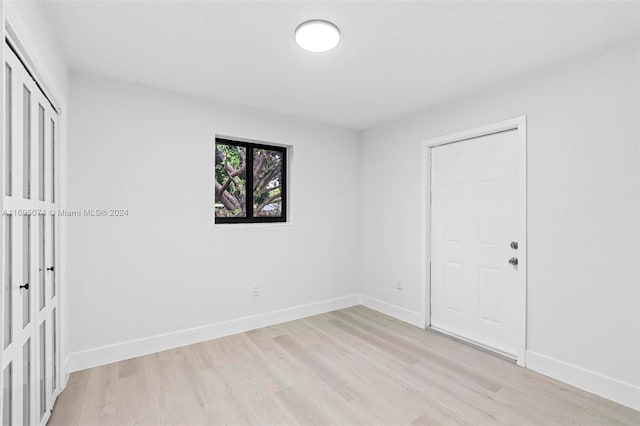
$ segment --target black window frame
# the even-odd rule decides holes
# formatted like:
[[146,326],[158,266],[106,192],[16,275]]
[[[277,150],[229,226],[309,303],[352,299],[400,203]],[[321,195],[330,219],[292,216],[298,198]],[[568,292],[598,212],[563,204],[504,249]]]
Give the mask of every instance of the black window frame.
[[[216,196],[214,188],[214,215],[216,224],[271,223],[282,223],[287,222],[287,179],[288,181],[287,154],[288,148],[284,146],[271,145],[258,143],[248,142],[216,137],[215,144],[220,144],[246,148],[246,196],[245,217],[219,217],[215,215],[215,208]],[[253,194],[253,164],[254,158],[253,149],[261,149],[282,152],[282,158],[281,197],[281,216],[262,216],[254,217]],[[217,167],[214,154],[214,169]]]

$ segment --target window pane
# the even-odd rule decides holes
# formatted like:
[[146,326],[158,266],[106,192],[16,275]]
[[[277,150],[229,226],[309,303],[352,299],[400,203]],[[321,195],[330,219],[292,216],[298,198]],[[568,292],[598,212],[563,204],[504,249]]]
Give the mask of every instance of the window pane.
[[216,217],[246,217],[246,148],[238,146],[225,144],[216,143],[215,162],[215,211]]
[[56,391],[57,385],[57,372],[58,368],[57,331],[57,321],[56,310],[54,307],[52,310],[52,320],[51,324],[52,328],[52,338],[51,342],[52,346],[52,394]]
[[4,292],[4,343],[3,347],[5,348],[11,343],[12,339],[12,271],[13,250],[12,247],[12,221],[13,217],[10,215],[6,215],[4,221],[4,284],[3,282]]
[[281,151],[262,149],[254,149],[253,168],[254,172],[253,185],[253,213],[254,217],[281,217],[283,212],[282,203],[282,192],[284,171],[283,164],[283,159],[284,153]]
[[38,131],[39,135],[38,136],[39,140],[38,147],[38,171],[39,183],[38,198],[41,202],[45,200],[45,111],[42,105],[39,105]]
[[50,234],[51,254],[51,264],[50,268],[51,278],[51,298],[55,297],[56,293],[56,272],[55,268],[56,256],[56,216],[51,216]]
[[12,385],[12,363],[9,363],[5,369],[3,373],[3,414],[2,425],[12,425]]
[[31,245],[30,247],[31,239],[31,225],[30,216],[26,215],[23,218],[23,285],[29,285],[29,288],[21,288],[23,307],[23,328],[29,324],[30,320],[30,288],[32,288],[31,281]]
[[51,182],[50,181],[51,189],[51,202],[55,202],[55,183],[56,151],[55,147],[56,133],[55,123],[52,118],[51,123],[51,178],[50,176]]
[[5,195],[10,196],[12,195],[12,121],[12,70],[6,63],[5,72],[5,102],[6,100],[5,109],[5,132],[6,130],[5,139]]
[[46,388],[45,384],[46,372],[46,360],[45,356],[46,352],[46,321],[43,321],[39,328],[40,338],[40,349],[39,354],[40,368],[39,387],[40,395],[39,399],[40,405],[39,404],[40,410],[39,410],[41,419],[44,415],[46,410]]
[[39,310],[43,309],[45,305],[45,234],[45,215],[42,214],[38,216],[39,222],[39,227],[38,234],[39,238],[38,243],[38,290]]
[[23,198],[30,199],[31,159],[31,94],[27,87],[23,85]]
[[22,399],[23,407],[23,424],[27,425],[31,424],[30,419],[30,414],[31,410],[30,404],[31,400],[30,396],[31,370],[31,363],[30,365],[31,357],[31,344],[30,346],[31,340],[27,338],[27,340],[23,347],[23,401]]

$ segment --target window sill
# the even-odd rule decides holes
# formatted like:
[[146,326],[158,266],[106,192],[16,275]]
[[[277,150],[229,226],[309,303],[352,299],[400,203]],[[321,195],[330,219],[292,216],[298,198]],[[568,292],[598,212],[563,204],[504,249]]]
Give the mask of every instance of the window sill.
[[293,226],[293,224],[291,221],[283,222],[249,223],[216,223],[214,218],[214,229],[218,230],[229,229],[237,230],[238,229],[244,229],[267,228],[275,228]]

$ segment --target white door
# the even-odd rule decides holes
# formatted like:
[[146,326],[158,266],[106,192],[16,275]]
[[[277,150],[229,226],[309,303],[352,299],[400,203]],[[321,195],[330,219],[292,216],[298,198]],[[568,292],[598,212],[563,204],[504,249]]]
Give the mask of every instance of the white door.
[[515,359],[519,353],[520,335],[524,313],[522,309],[522,283],[516,262],[519,252],[515,245],[519,243],[519,187],[518,130],[509,130],[431,148],[431,263],[431,327],[449,333],[490,348]]
[[3,146],[5,161],[2,165],[4,177],[3,200],[3,237],[2,350],[1,354],[2,390],[2,425],[40,425],[46,423],[58,388],[58,294],[55,281],[55,157],[55,142],[57,114],[18,58],[10,49],[6,47],[5,68],[5,132]]

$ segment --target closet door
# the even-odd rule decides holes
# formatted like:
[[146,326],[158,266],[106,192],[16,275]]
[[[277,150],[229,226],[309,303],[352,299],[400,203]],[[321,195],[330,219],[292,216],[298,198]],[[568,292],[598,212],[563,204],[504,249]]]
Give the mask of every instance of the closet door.
[[5,48],[5,122],[4,149],[3,228],[3,278],[2,412],[3,424],[20,425],[35,425],[46,424],[58,389],[58,301],[58,292],[55,287],[55,164],[56,112],[14,52]]

